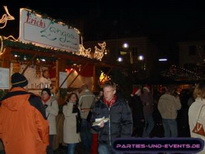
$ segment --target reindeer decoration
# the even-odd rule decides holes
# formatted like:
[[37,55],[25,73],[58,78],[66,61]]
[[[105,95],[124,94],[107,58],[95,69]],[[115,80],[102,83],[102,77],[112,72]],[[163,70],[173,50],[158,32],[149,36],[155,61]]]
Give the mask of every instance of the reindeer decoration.
[[104,55],[107,51],[105,48],[106,46],[106,42],[102,42],[104,43],[98,43],[98,45],[102,48],[100,49],[96,46],[95,45],[95,49],[94,58],[95,58],[101,61]]
[[75,54],[80,55],[86,57],[91,58],[91,55],[90,51],[91,53],[91,48],[85,49],[83,45],[81,43],[79,46],[80,48],[78,53]]

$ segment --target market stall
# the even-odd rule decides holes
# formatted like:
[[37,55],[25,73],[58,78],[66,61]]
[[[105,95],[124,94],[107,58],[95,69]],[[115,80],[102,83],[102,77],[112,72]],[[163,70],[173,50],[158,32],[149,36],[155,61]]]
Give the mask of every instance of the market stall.
[[[51,88],[54,95],[58,93],[62,88],[67,89],[74,89],[78,88],[84,84],[87,83],[94,92],[98,84],[99,74],[96,74],[96,69],[99,65],[112,67],[102,62],[102,58],[106,52],[106,42],[98,43],[95,47],[95,51],[91,51],[91,48],[86,49],[84,48],[81,33],[75,28],[65,24],[65,23],[55,21],[55,20],[48,17],[44,17],[32,10],[22,8],[20,11],[20,15],[19,38],[17,39],[11,36],[0,36],[0,68],[8,68],[10,75],[15,72],[19,72],[23,74],[28,78],[29,82],[28,88],[32,92],[39,94],[40,90],[45,87]],[[42,82],[41,78],[45,77],[44,74],[48,74],[50,82]]]

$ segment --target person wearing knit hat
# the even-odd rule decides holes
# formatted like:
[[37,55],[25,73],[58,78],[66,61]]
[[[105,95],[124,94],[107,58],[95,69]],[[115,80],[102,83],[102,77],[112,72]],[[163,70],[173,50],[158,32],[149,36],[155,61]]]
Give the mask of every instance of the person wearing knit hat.
[[22,87],[22,88],[28,85],[28,81],[26,77],[23,75],[19,73],[14,73],[11,77],[11,81],[12,87]]
[[57,116],[59,111],[58,103],[56,99],[56,98],[51,95],[51,90],[48,88],[44,88],[43,90],[42,88],[41,95],[41,99],[45,108],[46,113],[46,117],[49,122],[49,146],[47,148],[47,154],[51,154],[55,153],[53,151],[53,145],[54,137],[57,133],[56,116]]
[[45,118],[45,110],[42,103],[41,98],[27,91],[28,81],[25,76],[19,73],[14,73],[11,77],[11,83],[12,87],[7,93],[1,100],[0,124],[0,129],[1,139],[3,141],[5,153],[10,154],[18,153],[21,154],[46,154],[46,148],[49,142],[48,139],[48,130],[49,132],[48,122]]

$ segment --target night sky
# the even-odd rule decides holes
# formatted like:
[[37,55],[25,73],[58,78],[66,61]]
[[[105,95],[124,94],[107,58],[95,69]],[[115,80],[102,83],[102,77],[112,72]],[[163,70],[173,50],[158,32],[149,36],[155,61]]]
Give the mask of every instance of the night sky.
[[205,32],[205,11],[203,1],[191,0],[159,0],[161,1],[153,0],[134,0],[120,1],[112,0],[108,1],[102,0],[65,1],[61,0],[54,1],[48,0],[34,1],[28,2],[28,0],[17,0],[14,2],[7,0],[1,0],[4,4],[0,8],[1,17],[4,11],[3,6],[7,5],[11,15],[12,15],[17,19],[14,21],[8,21],[7,27],[3,29],[0,29],[0,34],[7,35],[11,34],[18,38],[19,8],[23,7],[30,8],[57,20],[61,20],[66,23],[80,30],[85,40],[95,40],[112,39],[124,37],[128,37],[147,36],[156,40],[181,40],[189,38],[198,39],[198,34],[201,34],[201,31]]

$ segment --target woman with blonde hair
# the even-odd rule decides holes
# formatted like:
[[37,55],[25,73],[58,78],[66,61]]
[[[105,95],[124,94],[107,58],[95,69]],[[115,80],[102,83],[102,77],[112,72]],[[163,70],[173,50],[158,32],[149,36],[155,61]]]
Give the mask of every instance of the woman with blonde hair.
[[[193,95],[195,99],[194,103],[192,103],[190,107],[188,112],[189,122],[190,131],[191,137],[196,138],[200,138],[205,141],[205,136],[200,135],[193,132],[191,131],[194,129],[195,125],[199,118],[200,123],[203,124],[204,129],[205,127],[205,82],[201,82],[196,86],[194,90]],[[204,149],[198,153],[204,154],[205,153],[205,149]]]

